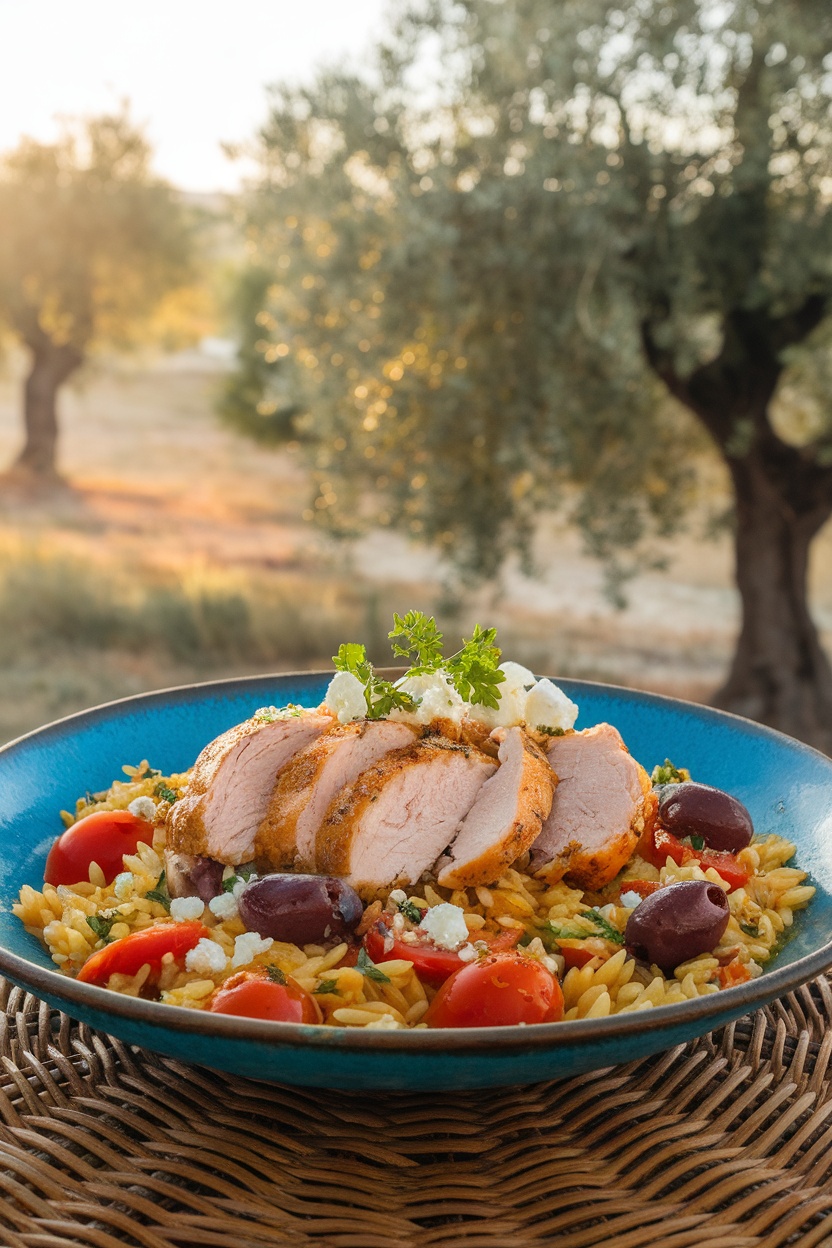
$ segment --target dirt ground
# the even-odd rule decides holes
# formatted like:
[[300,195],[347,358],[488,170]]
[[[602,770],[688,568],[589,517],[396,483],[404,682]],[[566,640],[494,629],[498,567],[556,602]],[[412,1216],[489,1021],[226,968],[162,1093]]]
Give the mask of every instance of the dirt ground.
[[[212,412],[221,366],[194,353],[149,364],[98,365],[63,396],[60,464],[71,488],[45,499],[29,499],[8,488],[0,489],[0,550],[6,551],[6,569],[46,550],[55,561],[96,569],[99,577],[165,575],[184,587],[196,578],[219,578],[251,598],[264,584],[304,600],[307,610],[328,612],[337,631],[340,594],[362,608],[347,621],[372,620],[378,635],[389,609],[441,608],[443,572],[432,553],[390,532],[373,532],[350,549],[323,541],[300,517],[308,497],[302,463],[292,454],[264,450],[221,428]],[[582,553],[579,538],[554,520],[544,522],[538,539],[539,574],[530,578],[509,567],[501,584],[460,595],[453,626],[466,627],[475,620],[499,625],[505,653],[547,673],[589,677],[705,700],[726,671],[737,626],[739,604],[732,583],[729,536],[707,541],[696,531],[674,542],[668,571],[645,573],[630,584],[628,607],[616,611],[604,597],[600,567]],[[0,711],[0,737],[9,737],[51,718],[112,697],[189,680],[262,669],[263,655],[202,658],[116,644],[91,651],[57,642],[45,657],[20,634],[0,672],[6,690]],[[0,382],[0,465],[9,464],[20,442],[18,361],[7,361]],[[814,611],[828,639],[832,641],[832,534],[826,532],[817,543],[812,576]],[[326,665],[330,653],[289,645],[268,656],[270,670]]]

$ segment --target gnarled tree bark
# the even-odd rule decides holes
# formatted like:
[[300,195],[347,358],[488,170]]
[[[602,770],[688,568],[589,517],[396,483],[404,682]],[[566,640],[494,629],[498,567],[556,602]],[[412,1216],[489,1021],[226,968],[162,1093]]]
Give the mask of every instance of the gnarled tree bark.
[[45,481],[57,478],[57,448],[58,440],[57,395],[61,386],[83,363],[83,353],[71,344],[56,344],[44,333],[35,338],[30,338],[27,343],[32,353],[31,367],[24,386],[24,410],[25,440],[24,445],[14,464],[16,470],[36,479]]

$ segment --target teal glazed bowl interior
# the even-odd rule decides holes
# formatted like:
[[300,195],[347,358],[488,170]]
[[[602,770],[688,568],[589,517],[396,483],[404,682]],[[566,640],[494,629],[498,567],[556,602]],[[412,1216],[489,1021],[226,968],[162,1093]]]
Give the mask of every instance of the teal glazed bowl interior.
[[374,1031],[259,1021],[205,1013],[117,995],[59,974],[45,951],[10,913],[22,883],[40,888],[47,849],[62,829],[58,810],[72,808],[79,793],[107,788],[125,764],[147,759],[165,773],[187,769],[206,743],[265,704],[318,704],[330,676],[320,673],[261,677],[192,686],[135,697],[84,712],[34,732],[0,750],[0,973],[68,1014],[128,1042],[209,1067],[282,1083],[339,1088],[447,1089],[510,1085],[557,1078],[642,1057],[688,1040],[736,1018],[797,987],[832,965],[832,760],[780,734],[738,718],[675,700],[587,682],[558,682],[580,706],[579,729],[605,720],[617,726],[633,755],[649,769],[669,756],[697,779],[734,793],[749,807],[758,833],[774,832],[797,843],[797,864],[808,872],[818,891],[808,910],[797,914],[794,933],[769,971],[749,983],[680,1004],[632,1014],[527,1027],[446,1030]]

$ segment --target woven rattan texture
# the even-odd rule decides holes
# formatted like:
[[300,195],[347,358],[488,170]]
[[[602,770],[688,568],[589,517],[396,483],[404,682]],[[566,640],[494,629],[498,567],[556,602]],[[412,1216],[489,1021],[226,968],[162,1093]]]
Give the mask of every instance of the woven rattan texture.
[[8,1248],[182,1248],[322,1248],[541,1248],[641,1248],[775,1248],[832,1244],[832,989],[822,979],[770,1008],[708,1037],[651,1059],[565,1081],[522,1088],[435,1095],[341,1093],[270,1086],[176,1063],[124,1045],[74,1022],[15,988],[4,988],[5,1024],[0,1039],[0,1242]]

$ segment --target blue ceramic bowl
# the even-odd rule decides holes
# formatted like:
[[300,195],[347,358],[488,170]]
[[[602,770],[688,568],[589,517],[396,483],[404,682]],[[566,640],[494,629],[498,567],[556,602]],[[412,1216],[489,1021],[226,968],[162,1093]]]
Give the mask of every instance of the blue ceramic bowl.
[[208,741],[264,704],[318,704],[329,676],[323,673],[252,678],[186,687],[127,699],[70,717],[0,749],[0,972],[70,1015],[129,1042],[210,1067],[283,1083],[341,1088],[466,1088],[518,1084],[560,1077],[641,1057],[696,1037],[786,993],[832,965],[832,759],[755,723],[679,701],[586,682],[560,682],[581,708],[578,728],[606,720],[617,726],[634,755],[649,768],[667,756],[691,769],[696,778],[736,794],[750,808],[758,833],[775,832],[796,841],[798,864],[809,873],[819,892],[808,910],[798,916],[794,933],[772,969],[750,983],[680,1004],[642,1013],[521,1028],[379,1032],[276,1023],[214,1015],[120,996],[64,977],[9,910],[22,883],[40,887],[46,852],[61,828],[58,810],[73,807],[78,794],[107,788],[125,763],[146,759],[165,772],[185,770]]

